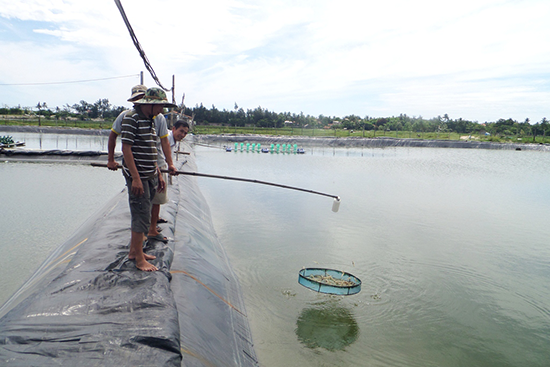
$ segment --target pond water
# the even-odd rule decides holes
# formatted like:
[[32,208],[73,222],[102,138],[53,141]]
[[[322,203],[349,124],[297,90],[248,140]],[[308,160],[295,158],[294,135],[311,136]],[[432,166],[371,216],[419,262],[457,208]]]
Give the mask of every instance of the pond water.
[[[202,172],[265,180],[338,195],[342,198],[339,213],[332,213],[330,198],[266,186],[200,178],[201,189],[209,203],[217,233],[241,282],[259,361],[267,366],[544,366],[550,359],[550,257],[548,215],[550,208],[550,154],[537,152],[439,149],[423,148],[351,149],[309,148],[305,155],[268,154],[225,151],[200,147],[197,153],[198,166]],[[362,279],[362,291],[355,296],[339,297],[316,293],[298,285],[298,272],[304,267],[325,267],[349,272]]]
[[[209,204],[217,234],[240,281],[258,358],[264,366],[547,366],[550,355],[550,257],[548,215],[550,208],[550,154],[542,152],[438,149],[426,148],[359,149],[306,148],[305,155],[234,152],[197,146],[197,162],[200,172],[268,181],[341,196],[340,212],[331,212],[332,198],[264,185],[199,177],[199,185]],[[0,163],[0,198],[4,206],[0,228],[4,235],[0,241],[0,303],[4,302],[57,246],[63,242],[88,217],[124,187],[121,173],[73,164]],[[326,267],[348,272],[363,280],[361,293],[349,297],[322,295],[298,285],[298,272],[304,267]],[[78,147],[91,146],[82,150],[104,150],[85,140],[98,137],[79,136]]]
[[[121,172],[112,172],[105,169],[94,168],[86,164],[65,163],[61,164],[47,163],[27,163],[0,161],[0,202],[2,206],[0,225],[0,250],[2,254],[0,258],[0,304],[4,303],[32,274],[51,252],[63,243],[89,217],[104,206],[107,201],[124,188],[125,182]],[[0,136],[9,135],[16,141],[25,141],[25,149],[36,149],[53,150],[57,149],[102,151],[107,149],[107,137],[101,136],[4,132],[0,131]]]
[[[0,136],[7,135],[12,137],[14,141],[26,142],[23,149],[55,150],[98,151],[107,151],[108,135],[90,135],[68,134],[31,133],[29,132],[2,132],[0,127]],[[120,141],[118,146],[120,149]]]

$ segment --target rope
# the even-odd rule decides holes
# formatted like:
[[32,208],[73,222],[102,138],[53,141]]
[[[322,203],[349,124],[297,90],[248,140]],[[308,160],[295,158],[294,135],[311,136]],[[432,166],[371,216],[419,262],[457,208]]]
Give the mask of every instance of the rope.
[[139,53],[144,62],[146,69],[148,70],[156,84],[165,91],[170,91],[172,90],[163,86],[157,76],[148,59],[137,38],[126,15],[121,3],[120,0],[114,0],[117,6],[126,25],[129,32],[133,42]]

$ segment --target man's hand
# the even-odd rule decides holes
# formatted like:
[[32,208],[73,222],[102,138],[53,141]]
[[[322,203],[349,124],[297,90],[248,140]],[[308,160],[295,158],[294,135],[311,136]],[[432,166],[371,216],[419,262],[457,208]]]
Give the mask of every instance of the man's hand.
[[178,175],[176,167],[172,164],[171,163],[168,167],[169,173],[171,175]]
[[165,190],[166,188],[166,183],[163,178],[161,173],[161,175],[158,176],[158,183],[157,192],[161,192]]
[[136,196],[140,196],[144,194],[144,190],[142,182],[140,178],[139,177],[136,179],[132,179],[132,185],[131,190],[133,195]]
[[119,164],[116,161],[112,160],[114,161],[109,161],[107,164],[108,169],[114,171],[115,171],[119,168]]

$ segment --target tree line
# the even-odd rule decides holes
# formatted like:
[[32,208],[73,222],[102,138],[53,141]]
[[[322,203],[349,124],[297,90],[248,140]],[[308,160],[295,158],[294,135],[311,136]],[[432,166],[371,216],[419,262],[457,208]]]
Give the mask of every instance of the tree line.
[[[191,107],[183,105],[178,106],[177,110],[189,116],[193,116],[195,123],[199,125],[212,125],[242,127],[275,128],[291,127],[315,129],[333,129],[389,131],[410,131],[420,133],[441,133],[480,134],[508,136],[546,136],[550,131],[549,121],[545,118],[533,124],[528,118],[521,122],[510,118],[506,119],[502,118],[496,121],[480,123],[459,118],[453,119],[446,114],[425,120],[422,116],[409,116],[405,114],[388,117],[378,117],[350,115],[342,117],[321,115],[315,116],[285,112],[274,112],[260,106],[254,109],[245,109],[235,104],[233,110],[219,109],[214,106],[207,108],[202,104]],[[111,122],[126,108],[121,106],[114,106],[110,104],[108,99],[100,99],[92,104],[82,100],[78,103],[71,105],[67,104],[62,107],[49,108],[46,102],[40,102],[34,107],[9,107],[5,106],[0,108],[0,115],[22,115],[37,114],[47,118],[66,119],[70,117],[82,119],[103,119]]]
[[184,114],[194,116],[194,121],[198,124],[215,124],[225,126],[276,128],[288,127],[307,128],[322,128],[356,130],[409,131],[421,133],[447,133],[451,132],[465,134],[489,134],[507,136],[529,136],[545,135],[550,132],[550,122],[545,118],[533,125],[528,118],[520,122],[510,118],[506,119],[502,118],[497,121],[480,123],[476,121],[471,121],[460,118],[454,120],[447,114],[429,119],[404,114],[388,117],[378,117],[350,115],[344,117],[328,116],[321,115],[315,116],[287,112],[279,113],[260,107],[245,110],[236,104],[233,110],[219,110],[213,105],[209,110],[201,104],[192,108],[184,107]]
[[46,102],[38,102],[35,107],[7,107],[9,106],[0,107],[0,115],[38,115],[47,118],[66,119],[69,117],[81,119],[81,120],[94,119],[114,120],[126,108],[122,106],[114,106],[110,104],[108,99],[100,99],[92,104],[81,99],[80,103],[71,105],[67,104],[61,107],[49,108]]

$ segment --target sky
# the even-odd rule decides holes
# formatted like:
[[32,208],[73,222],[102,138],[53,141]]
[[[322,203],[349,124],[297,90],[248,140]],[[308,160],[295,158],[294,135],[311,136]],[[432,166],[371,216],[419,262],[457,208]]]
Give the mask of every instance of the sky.
[[[202,103],[205,107],[232,110],[236,105],[246,110],[260,107],[276,112],[343,117],[353,114],[362,117],[388,117],[403,114],[427,119],[447,114],[452,119],[460,118],[481,123],[510,118],[522,122],[528,118],[532,124],[550,116],[550,0],[383,0],[203,0],[199,1],[165,0],[120,0],[138,39],[161,83],[169,89],[175,79],[175,101],[191,107]],[[34,107],[45,101],[50,109],[84,101],[91,103],[106,97],[112,105],[129,107],[130,88],[140,82],[139,73],[144,71],[144,83],[149,87],[156,86],[133,43],[114,0],[0,0],[0,106]]]

